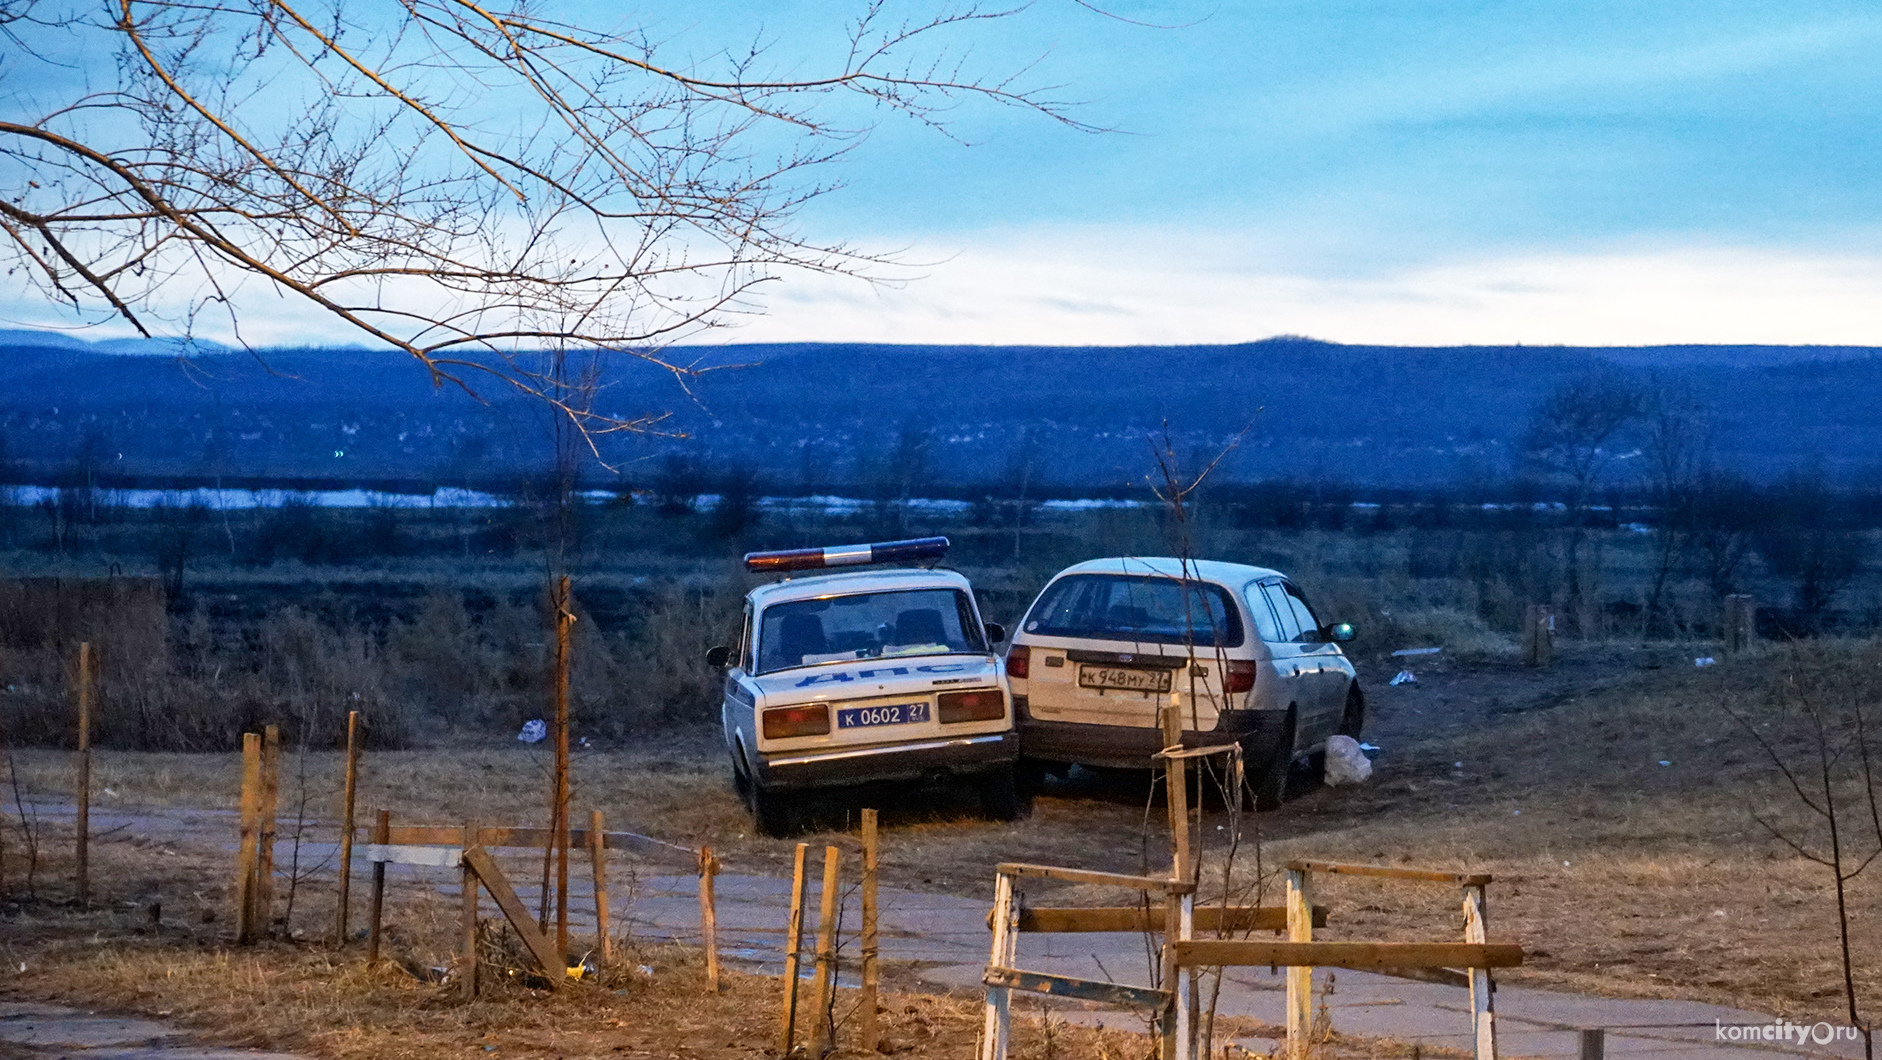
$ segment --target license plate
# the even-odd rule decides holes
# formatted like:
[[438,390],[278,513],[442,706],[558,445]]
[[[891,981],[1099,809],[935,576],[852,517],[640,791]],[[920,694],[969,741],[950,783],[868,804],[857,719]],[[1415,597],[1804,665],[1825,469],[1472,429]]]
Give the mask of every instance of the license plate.
[[837,714],[837,728],[842,729],[895,725],[927,722],[930,718],[930,703],[915,703],[838,709]]
[[1166,693],[1172,689],[1173,671],[1164,668],[1156,670],[1085,665],[1079,668],[1078,683],[1081,687],[1096,689],[1119,689],[1145,692]]

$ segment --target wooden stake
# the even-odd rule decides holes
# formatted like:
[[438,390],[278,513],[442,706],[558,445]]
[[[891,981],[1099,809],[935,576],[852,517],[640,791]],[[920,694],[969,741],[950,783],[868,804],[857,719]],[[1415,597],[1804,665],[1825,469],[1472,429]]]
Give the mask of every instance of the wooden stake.
[[807,844],[799,843],[795,849],[789,918],[785,940],[782,1007],[778,1043],[778,1056],[788,1057],[794,1045],[795,1014],[802,936]]
[[1549,667],[1553,660],[1555,633],[1555,617],[1552,606],[1532,604],[1527,606],[1525,616],[1524,649],[1525,665],[1533,667]]
[[[1001,969],[1011,969],[1017,944],[1017,931],[1013,875],[1001,872],[996,875],[995,899],[992,914],[992,941],[989,965]],[[988,985],[978,1060],[1005,1060],[1010,1036],[1010,987]]]
[[[382,861],[375,861],[372,868],[371,917],[369,930],[368,953],[369,966],[378,963],[381,951],[382,923],[386,885],[386,864]],[[385,845],[390,843],[390,812],[381,808],[373,835],[373,844]]]
[[834,846],[826,846],[823,859],[823,876],[820,903],[815,972],[813,1055],[824,1056],[834,1048],[834,1028],[833,1024],[836,928],[840,863],[840,849]]
[[[1289,966],[1286,972],[1286,1044],[1288,1060],[1305,1060],[1310,1051],[1310,1037],[1313,1020],[1313,967]],[[1312,942],[1312,884],[1310,870],[1290,867],[1287,876],[1286,904],[1289,942]]]
[[255,868],[258,855],[261,775],[261,735],[246,732],[243,736],[243,762],[238,859],[234,891],[236,938],[237,944],[248,944],[253,938]]
[[706,964],[708,989],[716,994],[720,989],[719,955],[717,943],[715,878],[719,870],[719,864],[710,846],[704,846],[698,851],[699,893],[702,942]]
[[606,874],[605,832],[603,813],[599,810],[592,810],[587,840],[592,864],[594,897],[597,927],[597,943],[602,962],[612,961],[612,951],[609,902]]
[[[1160,984],[1171,993],[1171,1008],[1160,1016],[1162,1060],[1187,1060],[1194,1028],[1189,993],[1193,972],[1176,962],[1173,941],[1186,941],[1193,918],[1193,894],[1167,893],[1165,899],[1165,941],[1162,957]],[[1193,882],[1194,871],[1191,854],[1191,832],[1187,782],[1187,758],[1173,757],[1165,759],[1167,801],[1172,838],[1172,880]],[[1182,722],[1178,703],[1173,699],[1164,706],[1161,717],[1163,742],[1166,749],[1181,746]]]
[[265,933],[271,924],[274,875],[274,856],[277,831],[278,777],[280,743],[278,726],[269,725],[264,728],[261,767],[261,797],[258,853],[255,870],[256,880],[254,892],[257,907],[254,927]]
[[[1492,984],[1489,970],[1485,968],[1469,968],[1475,1052],[1477,1060],[1496,1060],[1497,1053]],[[1487,943],[1485,888],[1481,884],[1464,887],[1465,942],[1481,944]]]
[[78,899],[82,906],[89,901],[89,819],[92,769],[91,740],[94,656],[89,641],[79,644],[78,659],[78,763],[76,830],[76,882]]
[[528,916],[526,908],[485,848],[479,846],[468,849],[463,856],[464,862],[480,879],[545,974],[549,989],[558,989],[567,978],[569,969],[565,955],[557,952]]
[[[460,996],[466,1001],[474,1000],[477,993],[478,964],[477,949],[479,911],[478,877],[468,857],[463,860],[460,872],[461,908]],[[461,843],[463,850],[469,852],[479,847],[479,826],[473,819],[465,824]],[[549,970],[552,977],[556,970]]]
[[863,809],[862,815],[863,867],[861,898],[861,957],[862,961],[860,1006],[861,1010],[861,1048],[864,1053],[875,1054],[879,1040],[878,1009],[879,982],[878,895],[878,814],[876,809]]
[[1746,594],[1735,594],[1724,597],[1721,624],[1722,652],[1727,655],[1736,655],[1748,650],[1754,645],[1756,635],[1754,598]]
[[343,790],[342,821],[339,850],[338,889],[334,946],[344,946],[347,940],[350,898],[351,865],[355,834],[355,803],[359,748],[358,737],[359,711],[349,711],[347,726],[347,744]]

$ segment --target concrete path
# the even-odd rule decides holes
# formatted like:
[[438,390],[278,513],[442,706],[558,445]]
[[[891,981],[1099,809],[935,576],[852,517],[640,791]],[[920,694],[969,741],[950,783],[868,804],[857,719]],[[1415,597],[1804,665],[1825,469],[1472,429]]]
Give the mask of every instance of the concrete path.
[[[1506,986],[1496,990],[1500,1050],[1507,1056],[1577,1057],[1581,1028],[1605,1028],[1607,1054],[1629,1060],[1743,1060],[1751,1052],[1823,1057],[1861,1057],[1861,1042],[1844,1039],[1821,1045],[1758,1041],[1756,1045],[1717,1040],[1721,1028],[1773,1025],[1773,1017],[1696,1002],[1612,999]],[[991,940],[985,924],[992,888],[990,877],[984,895],[940,895],[885,889],[881,893],[883,959],[908,963],[924,978],[939,985],[978,988]],[[1315,980],[1337,1031],[1468,1050],[1471,1045],[1468,991],[1353,971],[1320,971]],[[763,877],[720,876],[717,885],[723,954],[770,970],[780,966],[789,881]],[[1025,969],[1149,986],[1151,961],[1141,934],[1021,935],[1017,963]],[[696,942],[699,915],[693,876],[661,876],[645,879],[631,913],[634,930],[648,936]],[[1281,1025],[1284,1021],[1284,977],[1262,968],[1229,969],[1223,981],[1218,1011]],[[846,931],[859,922],[856,895],[849,894],[840,923]],[[1249,1048],[1265,1053],[1274,1043],[1251,1039]],[[814,929],[815,901],[808,912]]]
[[167,1025],[143,1019],[101,1015],[61,1006],[30,1003],[0,1003],[0,1055],[63,1060],[300,1060],[287,1054],[214,1047],[193,1043],[185,1034]]
[[[1613,999],[1506,985],[1495,993],[1501,1051],[1509,1057],[1577,1057],[1580,1028],[1605,1028],[1607,1054],[1629,1060],[1742,1060],[1754,1054],[1841,1058],[1861,1057],[1861,1042],[1843,1036],[1829,1041],[1764,1040],[1762,1029],[1779,1023],[1773,1016],[1693,1002]],[[986,919],[991,902],[992,872],[983,885],[968,893],[938,894],[881,889],[881,955],[939,986],[978,988],[991,945]],[[1471,1046],[1468,991],[1353,971],[1320,971],[1315,979],[1337,1031],[1468,1050]],[[611,916],[616,932],[695,945],[700,937],[697,877],[677,859],[647,862],[617,854],[610,882]],[[717,877],[721,957],[755,970],[776,973],[782,965],[790,881],[776,877],[728,874]],[[1141,934],[1021,935],[1018,964],[1025,969],[1149,986],[1152,962]],[[234,815],[223,812],[187,810],[125,813],[93,810],[94,835],[121,829],[149,839],[234,850]],[[1283,977],[1264,968],[1229,969],[1222,982],[1219,1011],[1279,1024],[1285,1020]],[[859,915],[854,859],[849,859],[839,926],[845,934],[838,957],[846,980],[854,973]],[[498,859],[527,907],[537,907],[540,856],[497,851]],[[453,870],[391,865],[388,877],[392,888],[418,886],[455,894],[458,874]],[[593,934],[593,892],[585,872],[571,864],[571,918],[574,934]],[[805,946],[815,938],[820,854],[811,852]],[[305,842],[299,851],[302,866],[318,865],[332,856],[333,844]],[[63,824],[71,821],[71,807],[40,804],[41,818]],[[198,1055],[228,1058],[259,1055],[227,1052],[156,1054],[181,1060]],[[354,894],[364,900],[368,868],[357,862]],[[91,1060],[146,1054],[75,1053]],[[1254,1038],[1248,1048],[1265,1053],[1274,1043]],[[285,867],[288,847],[283,843],[275,861]],[[1832,1035],[1837,1028],[1817,1025],[1817,1035]],[[1081,1018],[1076,1011],[1054,1010],[1067,1018]]]

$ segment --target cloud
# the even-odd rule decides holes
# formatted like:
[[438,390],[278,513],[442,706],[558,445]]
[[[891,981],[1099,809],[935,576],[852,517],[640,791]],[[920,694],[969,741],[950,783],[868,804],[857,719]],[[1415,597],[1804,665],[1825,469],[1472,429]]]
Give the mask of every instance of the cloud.
[[[795,341],[1081,345],[1235,343],[1288,333],[1358,344],[1650,345],[1683,343],[1882,345],[1882,253],[1665,243],[1588,249],[1497,249],[1433,260],[1363,265],[1351,253],[1313,254],[1292,230],[1184,230],[1093,225],[869,242],[905,246],[901,260],[929,263],[885,275],[878,285],[844,277],[789,275],[764,286],[751,312],[732,319],[731,326],[679,339],[684,343]],[[242,335],[256,345],[357,344],[362,336],[305,303],[257,294],[244,307]],[[0,301],[0,321],[44,328],[62,323],[58,308],[17,291]],[[203,319],[198,334],[227,343],[235,338],[224,319]],[[95,339],[127,332],[109,322],[83,334]]]
[[1279,334],[1301,334],[1348,343],[1643,345],[1688,343],[1882,345],[1882,256],[1691,245],[1530,252],[1457,259],[1359,275],[1266,267],[1249,248],[1260,246],[1259,234],[1085,231],[983,239],[903,284],[875,286],[828,277],[795,278],[774,288],[767,312],[712,336],[721,341],[851,341],[937,343],[1099,344],[1241,342]]

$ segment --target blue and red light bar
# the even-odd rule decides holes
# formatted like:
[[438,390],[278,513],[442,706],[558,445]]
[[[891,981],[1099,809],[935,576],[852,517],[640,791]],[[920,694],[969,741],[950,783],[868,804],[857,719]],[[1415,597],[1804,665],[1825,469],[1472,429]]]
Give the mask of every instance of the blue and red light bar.
[[752,572],[779,572],[886,563],[907,563],[941,560],[951,544],[946,536],[925,538],[820,548],[748,553],[744,558],[745,566]]

